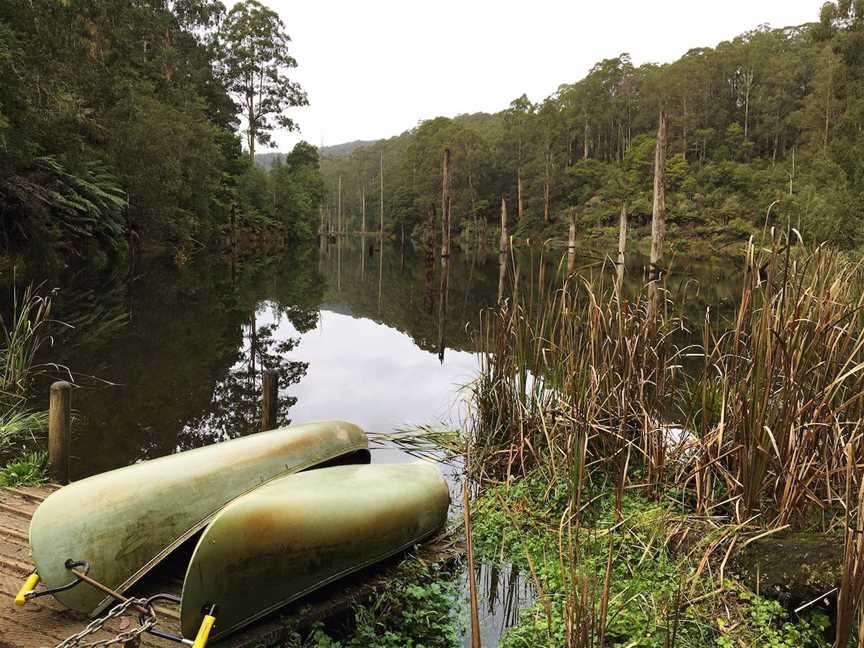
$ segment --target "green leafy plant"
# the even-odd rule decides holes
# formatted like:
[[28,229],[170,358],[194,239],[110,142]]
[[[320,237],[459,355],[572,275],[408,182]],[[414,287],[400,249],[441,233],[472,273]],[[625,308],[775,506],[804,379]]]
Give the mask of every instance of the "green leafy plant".
[[9,463],[4,467],[0,469],[0,486],[10,486],[33,485],[47,482],[47,454],[43,452],[36,452],[27,454]]

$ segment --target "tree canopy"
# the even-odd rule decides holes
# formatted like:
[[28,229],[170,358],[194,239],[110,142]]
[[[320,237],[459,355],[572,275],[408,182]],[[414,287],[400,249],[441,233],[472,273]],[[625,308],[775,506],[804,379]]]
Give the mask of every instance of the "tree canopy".
[[[278,17],[254,0],[239,2],[229,12],[219,0],[170,0],[166,2],[47,0],[8,0],[0,4],[0,253],[90,257],[121,253],[131,244],[190,249],[218,239],[234,210],[243,218],[254,210],[253,197],[243,192],[245,176],[254,172],[251,156],[243,154],[239,132],[241,112],[247,115],[253,142],[266,142],[275,127],[294,127],[286,108],[306,101],[301,89],[286,77],[286,69],[297,65],[288,52],[288,38]],[[251,123],[241,96],[245,77],[257,73]],[[261,226],[279,228],[290,236],[310,229],[309,225],[286,231],[289,224],[268,211]],[[303,188],[303,200],[315,200],[320,190]]]
[[[693,49],[673,63],[634,65],[629,53],[598,62],[582,80],[561,85],[555,93],[535,105],[523,94],[501,112],[432,119],[394,138],[323,159],[328,204],[335,204],[334,192],[339,175],[343,178],[343,211],[356,223],[361,187],[366,187],[367,209],[377,210],[378,157],[383,152],[386,167],[385,222],[391,229],[422,227],[429,204],[439,201],[442,150],[448,146],[452,151],[453,224],[464,232],[497,220],[501,195],[507,199],[515,232],[528,236],[564,236],[570,208],[576,208],[581,231],[613,229],[625,199],[636,224],[649,220],[654,142],[659,111],[669,114],[668,194],[670,235],[711,240],[742,237],[762,227],[769,204],[781,200],[771,212],[773,222],[800,227],[811,240],[829,240],[849,248],[864,246],[864,17],[860,3],[844,0],[813,8],[818,22],[776,30],[762,25],[718,46]],[[519,181],[524,199],[524,217],[518,221]]]

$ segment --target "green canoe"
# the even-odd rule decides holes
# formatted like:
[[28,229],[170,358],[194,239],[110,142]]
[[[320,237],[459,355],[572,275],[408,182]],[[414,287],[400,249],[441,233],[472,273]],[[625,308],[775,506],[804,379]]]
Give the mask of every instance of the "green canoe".
[[[361,428],[343,421],[327,421],[269,431],[132,465],[75,482],[51,494],[37,509],[30,525],[30,541],[33,563],[46,587],[58,587],[72,580],[64,564],[67,559],[89,561],[91,577],[120,592],[127,589],[187,539],[203,528],[226,504],[273,479],[339,459],[368,461],[367,440]],[[100,612],[112,600],[90,586],[82,585],[54,596],[69,608],[92,615]]]
[[334,580],[398,553],[444,527],[449,503],[449,488],[435,465],[416,463],[406,464],[331,467],[280,478],[231,503],[216,516],[200,538],[188,567],[182,593],[181,616],[182,636],[194,639],[206,609],[215,604],[214,639],[235,631],[266,614]]

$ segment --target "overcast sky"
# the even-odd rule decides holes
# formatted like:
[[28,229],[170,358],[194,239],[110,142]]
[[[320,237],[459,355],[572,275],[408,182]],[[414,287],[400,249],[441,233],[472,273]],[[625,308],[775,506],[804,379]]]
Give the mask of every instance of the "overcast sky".
[[[397,135],[427,118],[482,111],[491,113],[505,108],[511,100],[525,93],[535,103],[554,92],[560,84],[580,80],[596,61],[629,51],[634,64],[674,61],[692,47],[711,46],[764,23],[779,27],[817,21],[821,0],[593,0],[585,3],[574,0],[366,0],[262,0],[280,13],[293,40],[292,54],[299,63],[294,75],[309,94],[310,106],[293,111],[303,138],[315,145],[330,145],[357,139],[375,139]],[[290,149],[299,136],[282,132],[276,135],[281,150]]]

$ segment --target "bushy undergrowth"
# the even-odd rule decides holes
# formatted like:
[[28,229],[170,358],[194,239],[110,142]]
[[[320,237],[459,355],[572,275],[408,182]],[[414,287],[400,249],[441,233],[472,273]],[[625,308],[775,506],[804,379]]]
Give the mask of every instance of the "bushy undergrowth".
[[31,286],[20,293],[14,287],[11,312],[7,317],[0,316],[0,462],[12,459],[10,463],[0,469],[0,485],[11,486],[39,482],[45,479],[46,462],[44,456],[32,451],[47,424],[47,412],[31,411],[27,402],[31,390],[34,373],[40,370],[35,364],[39,349],[50,343],[51,301],[50,296],[44,296]]
[[353,622],[344,634],[317,626],[305,640],[297,636],[295,645],[305,648],[454,648],[459,645],[459,630],[461,626],[460,606],[456,578],[450,569],[435,565],[428,565],[410,557],[399,566],[397,574],[391,579],[386,589],[381,589],[373,600],[354,609]]
[[10,462],[0,469],[0,486],[9,486],[32,485],[46,482],[47,462],[47,454],[40,452],[26,454]]
[[[864,538],[857,532],[864,517],[864,443],[864,267],[824,246],[808,250],[794,230],[747,245],[737,309],[726,319],[691,315],[683,298],[660,282],[627,285],[602,270],[563,273],[556,289],[514,278],[512,294],[484,316],[478,337],[482,372],[475,384],[468,471],[476,481],[506,484],[484,492],[475,512],[477,548],[487,559],[505,555],[533,576],[539,599],[510,637],[545,636],[549,646],[701,646],[728,639],[735,646],[822,645],[823,618],[793,620],[728,580],[727,564],[749,541],[786,529],[815,532],[847,528],[835,632],[838,647],[853,641],[864,601]],[[669,553],[681,532],[700,541],[682,552]]]
[[[567,484],[551,483],[539,470],[517,480],[484,489],[473,507],[473,530],[476,552],[485,563],[511,563],[534,581],[535,603],[521,612],[518,625],[506,632],[500,645],[504,648],[521,648],[573,646],[608,646],[633,648],[772,647],[820,648],[829,644],[823,638],[828,619],[820,612],[795,620],[776,602],[763,599],[728,579],[722,592],[716,592],[710,578],[699,574],[699,554],[671,552],[670,541],[681,524],[682,511],[667,499],[653,500],[637,494],[624,495],[618,512],[615,493],[603,484],[588,485],[584,494],[589,501],[579,528],[564,526],[569,501]],[[604,598],[607,606],[603,628],[605,644],[598,643]],[[578,627],[591,625],[580,641]],[[603,591],[609,564],[608,593]],[[570,546],[575,555],[567,556]]]

